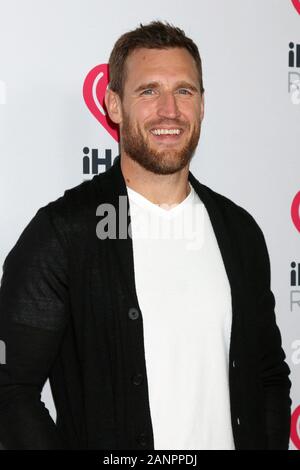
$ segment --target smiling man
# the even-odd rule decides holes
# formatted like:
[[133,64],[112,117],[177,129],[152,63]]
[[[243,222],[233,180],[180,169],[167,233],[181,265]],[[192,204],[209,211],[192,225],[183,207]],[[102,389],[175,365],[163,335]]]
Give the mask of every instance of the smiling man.
[[[263,233],[251,215],[244,209],[201,183],[188,169],[199,140],[204,111],[204,95],[201,60],[197,46],[181,29],[158,20],[122,35],[115,44],[109,59],[110,82],[104,99],[109,116],[120,128],[120,155],[107,171],[65,192],[63,196],[39,209],[5,259],[0,292],[0,331],[7,350],[6,363],[0,366],[0,440],[6,449],[164,449],[168,450],[227,449],[288,449],[291,407],[289,371],[275,316],[275,300],[270,285],[270,261]],[[39,395],[48,376],[57,412],[55,424]],[[97,219],[112,209],[117,217],[106,220],[117,228],[125,221],[129,232],[105,232],[106,218]]]
[[[187,39],[187,43],[194,52],[194,58],[186,47],[177,47],[167,48],[159,45],[159,38],[154,44],[150,38],[148,47],[135,48],[128,57],[121,74],[127,79],[120,83],[114,78],[120,71],[115,70],[119,63],[120,50],[117,58],[117,43],[110,59],[111,83],[105,99],[108,111],[112,120],[120,125],[121,137],[121,166],[128,185],[154,202],[161,200],[165,203],[179,203],[184,199],[189,191],[187,182],[190,161],[198,144],[204,111],[204,93],[202,78],[201,60],[195,45]],[[161,49],[154,48],[155,44]]]

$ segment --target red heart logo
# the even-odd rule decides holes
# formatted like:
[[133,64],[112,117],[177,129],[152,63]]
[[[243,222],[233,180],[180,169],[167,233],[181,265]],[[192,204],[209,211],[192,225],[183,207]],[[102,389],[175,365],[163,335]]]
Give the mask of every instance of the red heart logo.
[[94,67],[87,75],[84,81],[83,88],[83,98],[88,108],[93,115],[115,140],[119,143],[119,126],[111,121],[106,109],[104,100],[105,94],[109,80],[108,64],[101,64]]
[[300,414],[300,406],[298,406],[294,411],[292,414],[291,419],[291,432],[290,436],[292,441],[296,448],[296,449],[300,450],[300,436],[299,432]]
[[295,226],[300,233],[300,216],[299,212],[300,204],[300,191],[299,191],[294,198],[292,202],[291,209],[291,214],[292,220]]
[[292,0],[292,2],[295,8],[300,15],[300,0]]

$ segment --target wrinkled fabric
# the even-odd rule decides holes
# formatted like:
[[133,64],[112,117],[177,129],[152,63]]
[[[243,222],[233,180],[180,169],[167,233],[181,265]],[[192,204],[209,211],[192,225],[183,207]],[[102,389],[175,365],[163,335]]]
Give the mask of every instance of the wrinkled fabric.
[[[96,235],[96,226],[99,221],[96,211],[99,204],[108,203],[116,206],[117,224],[119,229],[118,197],[128,197],[118,158],[109,170],[65,192],[63,196],[39,209],[5,259],[0,289],[0,339],[6,342],[6,364],[0,364],[0,441],[6,449],[154,449],[153,432],[150,412],[143,332],[143,317],[135,291],[132,244],[130,237],[100,240]],[[236,449],[288,449],[291,408],[289,370],[282,347],[280,331],[276,323],[274,296],[270,287],[270,263],[263,233],[251,215],[244,209],[199,182],[190,172],[189,180],[208,211],[222,255],[231,288],[233,318],[229,362],[231,421]],[[41,399],[41,391],[48,377],[58,415],[55,423]]]

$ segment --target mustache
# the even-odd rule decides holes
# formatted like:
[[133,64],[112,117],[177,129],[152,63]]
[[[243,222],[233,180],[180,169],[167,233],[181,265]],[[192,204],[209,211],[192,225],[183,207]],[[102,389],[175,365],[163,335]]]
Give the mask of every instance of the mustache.
[[161,126],[165,126],[177,128],[181,128],[185,129],[189,126],[185,123],[173,120],[174,121],[164,121],[156,122],[147,126],[148,130],[155,128],[159,128]]

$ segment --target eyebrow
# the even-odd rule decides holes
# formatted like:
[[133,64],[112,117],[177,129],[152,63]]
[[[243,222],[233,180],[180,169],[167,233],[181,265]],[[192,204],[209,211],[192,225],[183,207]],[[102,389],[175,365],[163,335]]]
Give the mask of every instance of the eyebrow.
[[[137,93],[145,89],[152,88],[156,88],[160,86],[160,83],[156,81],[151,81],[151,82],[140,84],[134,91],[134,93]],[[176,88],[187,88],[193,91],[194,92],[199,92],[199,90],[197,87],[186,81],[181,81],[176,83]]]

